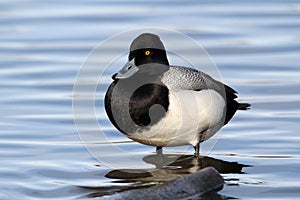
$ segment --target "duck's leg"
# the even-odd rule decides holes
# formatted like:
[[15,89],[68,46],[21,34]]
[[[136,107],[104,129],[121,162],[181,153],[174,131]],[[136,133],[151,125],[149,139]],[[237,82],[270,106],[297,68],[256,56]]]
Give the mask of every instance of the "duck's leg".
[[202,134],[198,135],[200,136],[199,141],[194,147],[195,151],[194,155],[196,156],[194,157],[199,157],[200,155],[200,142],[206,141],[205,140],[205,136],[206,138],[207,132],[209,130],[206,130],[200,133]]
[[197,146],[194,146],[195,151],[194,155],[195,157],[199,157],[200,147],[200,142],[199,142],[195,145]]
[[160,146],[156,146],[156,153],[158,154],[162,154],[162,147]]

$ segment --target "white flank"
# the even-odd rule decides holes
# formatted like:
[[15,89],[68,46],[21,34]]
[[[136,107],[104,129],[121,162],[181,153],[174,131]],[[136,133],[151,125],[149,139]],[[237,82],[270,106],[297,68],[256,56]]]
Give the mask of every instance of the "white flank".
[[[148,130],[130,134],[130,138],[139,142],[155,146],[177,146],[190,144],[195,145],[199,142],[200,133],[208,129],[213,129],[223,117],[225,105],[225,101],[220,94],[213,90],[191,91],[193,90],[180,90],[175,92],[170,91],[169,98],[170,102],[168,111],[166,116]],[[210,130],[210,135],[212,135],[220,128],[215,128],[213,134]]]

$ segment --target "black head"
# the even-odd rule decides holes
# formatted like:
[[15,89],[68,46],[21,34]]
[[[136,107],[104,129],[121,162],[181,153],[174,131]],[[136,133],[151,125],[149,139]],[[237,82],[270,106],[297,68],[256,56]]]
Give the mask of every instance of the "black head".
[[165,48],[158,35],[147,33],[143,33],[136,38],[130,45],[130,52],[128,57],[128,61],[122,69],[118,73],[113,76],[114,79],[125,79],[133,76],[134,75],[148,75],[155,76],[159,75],[163,73],[169,69],[169,64]]
[[131,43],[130,48],[130,53],[128,59],[130,62],[133,58],[135,61],[135,65],[138,66],[145,64],[156,63],[165,65],[169,65],[165,48],[162,42],[158,36],[154,34],[148,33],[144,33],[140,35]]

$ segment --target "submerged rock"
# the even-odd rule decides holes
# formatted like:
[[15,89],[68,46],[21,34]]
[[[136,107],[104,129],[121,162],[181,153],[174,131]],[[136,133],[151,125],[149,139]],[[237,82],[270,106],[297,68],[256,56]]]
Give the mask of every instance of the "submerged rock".
[[214,192],[221,190],[223,187],[224,181],[221,175],[212,167],[207,167],[195,173],[184,176],[164,183],[160,185],[155,186],[148,188],[136,189],[123,192],[119,193],[109,196],[98,198],[101,199],[125,200],[140,199],[164,199],[168,200],[180,199],[202,199],[207,199],[211,195],[216,197]]

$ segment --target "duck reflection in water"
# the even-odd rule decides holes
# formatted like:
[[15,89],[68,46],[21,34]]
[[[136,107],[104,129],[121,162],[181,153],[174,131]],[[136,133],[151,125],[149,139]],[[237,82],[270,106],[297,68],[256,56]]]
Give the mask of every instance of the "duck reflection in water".
[[[230,162],[212,158],[210,157],[196,157],[193,155],[169,154],[164,154],[160,153],[160,154],[149,155],[144,157],[143,160],[145,162],[151,164],[155,166],[155,168],[147,169],[123,169],[113,170],[107,173],[104,177],[113,179],[112,183],[116,183],[117,185],[106,187],[83,187],[86,189],[90,189],[93,191],[85,197],[90,198],[100,197],[122,192],[129,190],[153,186],[157,185],[159,183],[169,181],[200,170],[207,167],[214,167],[218,172],[222,174],[231,173],[242,173],[243,167],[247,167],[247,165],[240,164],[236,162]],[[222,200],[227,198],[222,196],[215,192],[210,192],[198,198],[201,199],[214,199]]]
[[247,167],[247,165],[240,164],[236,162],[230,162],[212,158],[210,157],[196,157],[193,155],[164,154],[163,154],[147,155],[142,159],[147,163],[152,164],[156,167],[153,169],[126,169],[112,170],[104,176],[108,178],[123,180],[125,182],[130,181],[153,182],[162,182],[169,181],[187,174],[193,173],[198,171],[206,167],[214,167],[218,172],[222,174],[229,173],[242,173],[243,167]]

